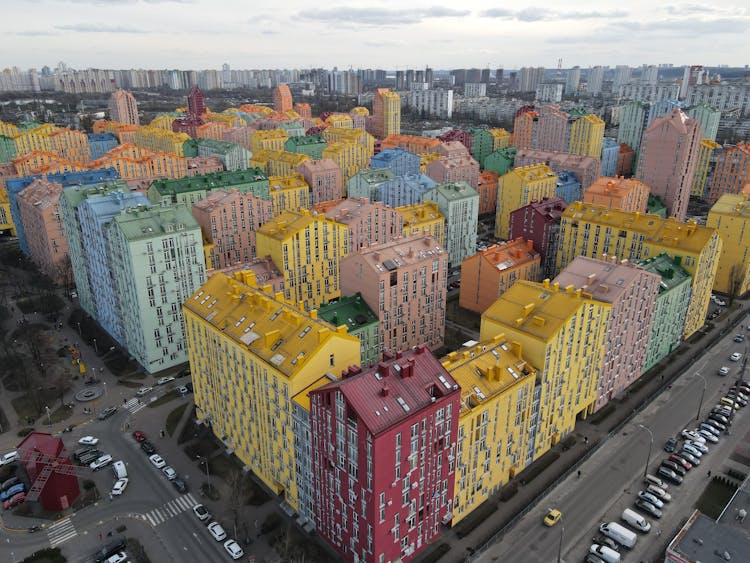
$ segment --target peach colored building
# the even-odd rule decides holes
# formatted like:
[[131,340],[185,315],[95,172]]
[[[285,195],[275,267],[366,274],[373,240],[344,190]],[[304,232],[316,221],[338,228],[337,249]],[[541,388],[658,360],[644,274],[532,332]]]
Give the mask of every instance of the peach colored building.
[[519,149],[531,149],[535,130],[538,121],[539,114],[535,111],[531,110],[529,111],[523,111],[515,116],[511,145]]
[[273,91],[273,100],[274,110],[278,112],[284,112],[293,108],[293,101],[291,92],[288,85],[284,84],[279,84]]
[[478,181],[477,190],[479,194],[479,215],[495,213],[497,201],[497,193],[499,177],[498,173],[492,170],[486,170],[480,173]]
[[59,202],[63,188],[61,184],[48,181],[45,177],[34,181],[17,195],[19,211],[26,235],[26,240],[31,258],[41,273],[47,276],[60,286],[71,286],[73,282],[73,275]]
[[298,114],[303,118],[307,119],[311,119],[312,113],[311,107],[309,103],[294,103],[294,111]]
[[335,161],[331,159],[321,159],[317,160],[308,160],[304,162],[296,168],[297,172],[301,174],[310,187],[311,193],[310,199],[312,204],[328,201],[341,199],[344,194],[343,185],[343,175],[341,169]]
[[468,155],[470,155],[470,152],[462,142],[455,140],[457,141],[449,141],[440,143],[435,152],[446,157],[458,157]]
[[634,179],[601,177],[586,189],[583,195],[584,202],[607,206],[612,209],[619,209],[626,212],[635,211],[646,214],[649,192],[649,187],[644,183]]
[[486,250],[465,258],[461,264],[461,283],[459,299],[459,306],[481,314],[518,280],[538,281],[540,276],[540,255],[533,247],[533,242],[520,238],[493,246]]
[[251,137],[257,129],[251,126],[241,126],[239,127],[234,127],[226,129],[223,131],[221,140],[239,145],[249,150],[250,150]]
[[187,160],[187,176],[192,176],[208,174],[210,173],[223,171],[224,167],[220,158],[216,157],[189,157]]
[[109,102],[110,121],[139,126],[139,118],[136,100],[131,93],[120,88],[111,94]]
[[616,175],[621,176],[630,176],[632,173],[635,156],[634,150],[628,145],[624,143],[621,143],[617,162]]
[[594,410],[599,410],[641,376],[648,347],[661,278],[658,274],[649,272],[627,261],[617,262],[615,258],[594,259],[579,255],[553,281],[561,287],[571,286],[596,300],[610,304],[611,308],[602,368],[598,381],[598,392]]
[[380,146],[382,150],[399,147],[403,148],[408,151],[416,154],[437,152],[438,148],[442,143],[437,139],[410,135],[393,134],[386,137],[381,141]]
[[381,202],[371,202],[363,198],[359,199],[350,198],[334,201],[322,202],[313,206],[312,210],[323,214],[329,219],[346,225],[349,230],[349,248],[351,253],[356,253],[366,248],[389,242],[402,236],[403,218],[400,213],[392,208],[386,206]]
[[256,230],[272,218],[272,202],[255,197],[252,193],[244,193],[237,190],[217,190],[211,192],[203,199],[193,204],[192,213],[201,228],[205,241],[211,245],[210,254],[210,261],[213,268],[219,270],[239,264],[246,264],[256,258]]
[[577,155],[564,152],[545,151],[533,149],[525,149],[517,151],[514,161],[514,167],[518,167],[541,163],[547,164],[555,173],[566,171],[571,172],[581,184],[581,189],[585,190],[601,176],[601,165],[600,160],[589,156]]
[[445,321],[446,286],[448,271],[448,254],[431,236],[423,236],[406,239],[400,239],[370,248],[344,258],[341,263],[341,277],[342,295],[352,295],[359,291],[363,298],[379,318],[379,350],[399,351],[423,344],[434,350],[443,345]]
[[723,194],[738,194],[743,192],[743,187],[750,182],[750,143],[741,142],[736,145],[727,147],[718,152],[716,164],[714,168],[709,187],[707,201],[714,204]]
[[479,163],[467,153],[466,154],[450,157],[441,157],[427,164],[425,171],[426,175],[439,184],[448,183],[464,182],[476,189],[478,184],[479,176]]
[[555,105],[545,105],[539,111],[537,125],[535,128],[532,145],[537,150],[561,152],[567,151],[568,145],[568,114]]

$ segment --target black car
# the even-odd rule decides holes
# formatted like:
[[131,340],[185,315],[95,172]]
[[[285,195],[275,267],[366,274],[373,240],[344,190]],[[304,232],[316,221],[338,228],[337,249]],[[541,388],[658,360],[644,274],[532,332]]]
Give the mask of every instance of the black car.
[[657,472],[657,476],[675,485],[679,485],[683,482],[683,478],[678,474],[672,470],[666,467],[660,466]]
[[679,464],[669,460],[665,460],[661,462],[661,466],[665,467],[672,470],[679,475],[683,477],[686,475],[687,471],[683,466]]
[[178,492],[182,494],[186,493],[188,489],[186,484],[182,479],[176,478],[171,481],[173,485]]
[[675,451],[675,448],[677,444],[677,440],[674,438],[669,438],[666,442],[664,446],[664,451],[671,453]]
[[122,539],[115,540],[109,543],[103,548],[95,553],[93,557],[95,563],[101,563],[105,562],[108,558],[117,553],[125,549],[126,545],[126,541],[123,537]]
[[648,502],[641,499],[637,499],[634,504],[640,510],[656,518],[661,518],[662,514],[661,510],[652,504]]
[[186,377],[191,375],[191,371],[189,368],[183,370],[178,373],[177,378],[179,378]]
[[104,420],[114,415],[117,411],[117,407],[111,406],[106,408],[98,415],[98,419],[100,420]]
[[0,492],[4,492],[13,486],[19,483],[20,479],[17,477],[11,477],[11,478],[4,481],[0,487]]
[[193,385],[192,381],[185,383],[185,386],[191,394],[193,391]]
[[141,443],[141,448],[146,454],[151,455],[155,453],[156,449],[152,443],[147,440],[146,440]]

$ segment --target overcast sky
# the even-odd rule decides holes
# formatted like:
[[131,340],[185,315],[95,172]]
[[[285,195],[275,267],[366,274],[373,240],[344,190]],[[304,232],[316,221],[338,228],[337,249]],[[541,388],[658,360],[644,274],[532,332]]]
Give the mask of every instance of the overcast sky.
[[526,65],[555,67],[560,56],[564,67],[601,65],[659,63],[743,66],[750,61],[750,0],[710,1],[636,0],[531,0],[531,7],[505,0],[422,1],[418,0],[275,0],[18,0],[0,0],[5,26],[0,38],[0,67],[39,68],[62,61],[74,68],[220,68],[225,61],[233,68],[302,68],[317,67],[406,69],[428,66],[438,69],[470,67],[515,68]]

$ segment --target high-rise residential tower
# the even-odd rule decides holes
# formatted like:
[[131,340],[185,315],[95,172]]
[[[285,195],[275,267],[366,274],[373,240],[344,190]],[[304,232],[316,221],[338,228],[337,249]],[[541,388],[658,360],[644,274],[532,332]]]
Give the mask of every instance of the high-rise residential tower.
[[110,121],[133,125],[139,125],[139,119],[137,105],[135,98],[131,93],[120,88],[111,94],[109,102]]

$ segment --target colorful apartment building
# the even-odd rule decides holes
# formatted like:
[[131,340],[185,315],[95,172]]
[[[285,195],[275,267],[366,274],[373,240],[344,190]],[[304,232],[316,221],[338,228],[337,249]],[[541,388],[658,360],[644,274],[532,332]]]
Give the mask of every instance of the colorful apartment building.
[[556,192],[556,196],[564,200],[568,204],[582,199],[582,189],[581,184],[572,172],[565,170],[557,172]]
[[444,246],[445,234],[445,218],[440,211],[437,203],[427,201],[419,203],[395,208],[396,211],[400,213],[403,219],[403,237],[412,237],[422,235],[429,235],[433,237],[439,246]]
[[612,209],[618,209],[622,211],[646,213],[649,193],[649,186],[635,179],[627,179],[620,177],[601,177],[583,193],[583,202],[606,206]]
[[635,160],[635,153],[633,149],[626,144],[620,143],[616,172],[615,176],[630,176],[633,172]]
[[513,166],[518,167],[541,163],[546,164],[549,168],[555,172],[560,172],[564,170],[571,172],[581,184],[584,191],[600,177],[601,163],[599,159],[594,157],[555,152],[535,150],[519,150],[516,154]]
[[750,225],[750,197],[746,194],[726,194],[721,196],[709,211],[706,227],[715,229],[718,233],[722,240],[721,253],[713,289],[734,298],[744,295],[750,288],[750,233],[748,229]]
[[506,147],[492,152],[486,156],[483,162],[483,168],[487,171],[494,171],[500,176],[504,175],[513,168],[515,159],[518,149],[514,147]]
[[341,168],[343,184],[348,185],[349,179],[362,169],[368,168],[369,156],[365,147],[358,143],[344,142],[334,142],[329,144],[323,151],[323,158],[333,160]]
[[198,139],[198,152],[197,156],[206,157],[215,156],[221,159],[225,169],[229,171],[244,170],[250,167],[251,152],[242,146],[226,142],[213,139]]
[[473,128],[468,131],[471,135],[471,156],[479,163],[483,162],[485,157],[496,149],[494,147],[496,138],[488,130],[481,128]]
[[271,130],[262,130],[254,131],[250,136],[250,150],[254,153],[261,150],[281,151],[285,151],[285,144],[289,138],[285,131],[278,129],[273,129]]
[[[136,129],[132,142],[137,145],[155,151],[159,151],[169,153],[173,153],[178,156],[184,156],[183,147],[184,143],[190,139],[190,136],[184,133],[176,133],[156,127],[148,126],[141,126]],[[119,141],[123,144],[128,142],[121,137]],[[201,156],[212,156],[203,153]]]
[[382,150],[400,147],[408,151],[416,154],[431,153],[435,152],[441,143],[438,139],[412,135],[392,134],[382,139],[380,145]]
[[73,274],[60,207],[60,198],[63,188],[61,184],[41,178],[34,181],[16,196],[21,221],[27,234],[26,240],[31,258],[39,272],[51,279],[57,285],[69,289],[73,286]]
[[541,256],[533,247],[533,241],[518,238],[505,243],[490,246],[487,250],[482,251],[465,258],[461,264],[461,283],[459,301],[461,307],[481,314],[494,303],[497,298],[519,280],[539,281],[541,271]]
[[595,258],[605,255],[628,260],[638,260],[656,256],[664,252],[680,261],[681,266],[692,275],[691,299],[684,325],[683,337],[688,338],[704,324],[722,250],[722,241],[715,229],[698,225],[693,221],[682,223],[673,218],[665,219],[657,215],[634,212],[625,212],[591,204],[575,202],[562,213],[556,266],[558,273],[579,255]]
[[152,204],[165,206],[174,203],[184,203],[192,205],[204,199],[214,190],[237,190],[243,193],[251,193],[261,199],[270,201],[269,184],[268,179],[262,171],[256,168],[252,168],[241,171],[226,171],[175,179],[156,180],[149,186],[147,194]]
[[567,152],[578,155],[588,156],[593,158],[600,159],[602,154],[605,123],[598,115],[572,110],[569,115],[573,120],[569,126],[569,140],[567,148]]
[[538,371],[532,396],[516,406],[516,412],[528,412],[528,401],[532,404],[530,416],[519,421],[526,436],[525,459],[515,460],[523,468],[537,459],[574,430],[576,419],[592,413],[597,395],[597,383],[602,367],[610,309],[609,304],[589,298],[583,292],[568,288],[563,289],[547,280],[542,283],[519,281],[501,296],[482,316],[479,341],[484,342],[502,333],[511,342],[517,342],[523,352],[523,358]]
[[375,155],[370,159],[370,167],[373,169],[388,169],[396,176],[413,175],[421,173],[419,155],[410,152],[400,147],[390,149],[386,149]]
[[572,261],[553,281],[563,287],[571,287],[584,293],[593,299],[610,305],[609,323],[606,334],[603,364],[598,380],[598,391],[594,411],[599,410],[617,397],[643,373],[646,353],[651,335],[660,280],[660,276],[642,269],[627,261],[619,262],[615,259],[597,259],[580,256]]
[[119,145],[119,142],[116,136],[110,133],[92,133],[87,135],[89,151],[89,156],[87,161],[93,161],[99,159],[107,152],[113,149]]
[[307,155],[282,151],[261,150],[253,153],[249,160],[250,165],[260,169],[269,176],[287,176],[295,173],[297,168],[302,164],[310,159]]
[[85,132],[63,128],[59,128],[48,133],[51,152],[57,154],[60,158],[74,163],[85,164],[89,162],[90,154],[90,150],[88,144],[88,137]]
[[347,198],[320,203],[312,207],[312,211],[324,214],[327,218],[347,226],[349,233],[349,245],[350,253],[357,253],[366,248],[391,241],[402,236],[403,228],[403,218],[397,210],[386,206],[381,202],[370,202],[366,199]]
[[294,169],[303,176],[310,189],[310,204],[316,204],[322,202],[340,199],[344,194],[344,187],[342,171],[336,162],[330,159],[320,159],[316,160],[306,160]]
[[702,137],[715,142],[721,118],[721,110],[704,103],[687,108],[686,112],[689,117],[698,121],[701,127]]
[[450,266],[454,268],[460,267],[462,260],[476,252],[476,246],[479,204],[479,194],[475,189],[465,182],[451,182],[439,184],[422,194],[422,200],[437,203],[439,211],[445,219],[445,236],[444,247],[448,254]]
[[489,129],[488,132],[491,135],[493,144],[492,145],[492,152],[505,148],[510,146],[511,142],[511,134],[503,128],[498,128],[494,129]]
[[321,305],[317,312],[320,319],[326,321],[335,327],[346,325],[349,334],[359,339],[360,343],[360,365],[365,367],[375,365],[381,357],[382,351],[379,347],[378,317],[364,300],[359,292],[349,296],[343,296],[336,301]]
[[[300,211],[285,211],[261,227],[256,234],[256,245],[258,257],[270,256],[274,263],[284,275],[285,289],[284,295],[286,300],[297,304],[301,310],[310,310],[341,296],[342,291],[340,267],[343,259],[350,254],[348,245],[349,236],[347,227],[306,210]],[[357,290],[344,293],[351,296]]]
[[560,218],[567,205],[565,201],[556,197],[551,198],[543,198],[539,201],[535,201],[512,212],[510,216],[509,241],[521,238],[532,242],[534,250],[540,255],[540,279],[551,279],[555,274]]
[[437,185],[435,181],[423,174],[417,175],[392,177],[377,186],[377,192],[374,197],[381,201],[386,205],[393,207],[398,207],[412,205],[421,201],[425,193],[431,190]]
[[533,144],[536,130],[538,125],[539,113],[535,111],[533,106],[523,106],[516,114],[514,121],[511,145],[517,149],[531,149]]
[[269,176],[268,180],[269,184],[269,191],[272,203],[273,215],[276,216],[285,211],[298,211],[310,208],[310,188],[302,175],[298,173],[291,173],[293,174],[282,176]]
[[12,236],[16,236],[16,227],[13,222],[8,193],[6,189],[0,187],[0,233],[9,234]]
[[604,137],[603,140],[601,158],[601,175],[607,177],[613,177],[617,175],[617,166],[620,150],[620,145],[614,138],[608,137]]
[[680,264],[680,260],[671,257],[665,253],[634,262],[640,267],[649,272],[656,274],[660,277],[659,290],[654,310],[654,316],[651,333],[645,355],[643,369],[644,373],[656,365],[678,347],[681,342],[684,328],[684,322],[690,302],[691,286],[691,276]]
[[363,298],[379,317],[379,349],[392,351],[409,349],[422,343],[433,350],[443,346],[448,258],[444,249],[430,236],[423,235],[405,239],[400,239],[363,250],[358,254],[353,254],[341,261],[341,290],[343,295],[351,295],[359,291]]
[[209,426],[217,438],[260,478],[263,483],[295,509],[298,505],[296,458],[299,452],[295,447],[292,419],[294,398],[314,382],[328,376],[333,379],[350,366],[360,364],[358,339],[346,333],[346,327],[335,328],[314,314],[306,315],[286,302],[280,294],[265,291],[259,287],[252,272],[242,271],[231,277],[221,273],[211,276],[183,305],[188,350],[198,421]]
[[531,148],[542,151],[559,152],[568,152],[568,148],[570,140],[569,115],[557,105],[545,105],[538,110],[538,116],[535,121]]
[[10,163],[13,159],[17,157],[16,147],[12,137],[0,135],[0,163]]
[[715,166],[709,183],[707,199],[708,203],[715,203],[723,194],[738,194],[743,193],[744,188],[750,181],[750,143],[741,142],[736,145],[726,147],[717,153]]
[[272,202],[255,196],[252,192],[242,192],[237,189],[211,191],[205,198],[192,204],[192,212],[201,229],[205,240],[210,246],[210,257],[206,262],[212,269],[219,270],[250,262],[257,257],[256,246],[256,231],[274,216]]
[[354,198],[363,198],[372,201],[383,201],[381,186],[396,177],[394,173],[388,168],[368,168],[359,171],[349,179],[347,189],[348,196]]
[[343,379],[310,391],[310,418],[317,532],[345,561],[375,563],[387,561],[409,561],[439,538],[442,526],[450,520],[453,506],[455,479],[455,464],[450,459],[455,453],[460,393],[458,385],[435,357],[424,346],[403,354],[385,355],[378,365],[366,370],[352,369]]
[[332,113],[326,117],[324,121],[332,128],[353,128],[353,121],[351,116],[347,114],[343,113]]
[[360,129],[356,129],[341,127],[328,127],[322,132],[322,136],[329,145],[335,143],[348,143],[360,145],[364,148],[368,159],[374,155],[374,146],[375,142],[374,137],[365,131]]
[[714,169],[717,162],[719,153],[724,151],[724,148],[718,143],[707,138],[703,138],[701,141],[696,163],[695,173],[691,190],[691,195],[703,199],[708,196],[709,181],[713,176]]
[[451,375],[461,389],[458,432],[456,442],[456,471],[452,526],[456,525],[495,493],[525,467],[529,446],[528,435],[524,422],[531,420],[537,370],[525,360],[519,343],[510,341],[502,332],[491,339],[449,354],[441,359],[441,364]]
[[289,152],[306,155],[313,160],[318,160],[322,158],[322,151],[328,144],[321,134],[310,135],[291,137],[287,139],[282,150]]
[[701,135],[699,122],[690,118],[679,109],[674,109],[671,113],[653,120],[643,134],[637,167],[636,178],[649,186],[653,194],[659,196],[666,206],[669,214],[681,221],[685,219],[700,147]]
[[129,208],[115,216],[105,228],[107,245],[118,309],[122,325],[122,342],[130,355],[150,374],[185,363],[188,359],[185,326],[180,305],[206,280],[206,266],[202,248],[201,231],[188,206],[181,204],[169,207]]
[[449,183],[464,182],[474,189],[478,186],[479,170],[479,166],[478,162],[468,154],[463,154],[454,156],[444,156],[434,160],[427,164],[425,170],[426,175],[438,183]]
[[273,91],[273,106],[275,111],[280,112],[284,112],[293,109],[293,102],[291,90],[287,84],[280,84],[275,87]]
[[479,196],[479,215],[492,214],[496,213],[498,183],[499,177],[498,173],[492,170],[486,170],[479,174],[477,189]]
[[373,100],[373,109],[371,119],[372,134],[379,139],[383,139],[391,135],[399,135],[401,126],[401,97],[395,92],[393,92],[386,88],[377,88]]
[[533,164],[512,169],[504,175],[499,177],[498,184],[498,199],[496,209],[496,216],[495,237],[508,240],[510,225],[510,213],[534,201],[539,201],[545,198],[556,197],[557,174],[545,164]]

